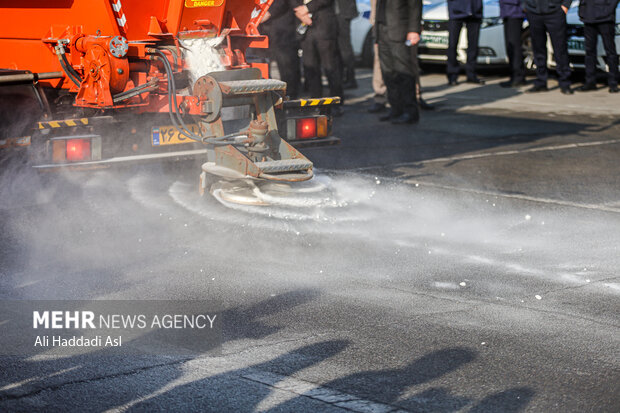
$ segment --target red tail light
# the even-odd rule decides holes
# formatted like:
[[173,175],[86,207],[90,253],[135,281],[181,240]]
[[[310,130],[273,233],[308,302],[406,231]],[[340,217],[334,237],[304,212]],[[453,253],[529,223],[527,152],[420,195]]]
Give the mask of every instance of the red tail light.
[[101,160],[102,146],[101,135],[79,135],[77,136],[67,136],[55,137],[51,139],[52,158],[52,162],[56,164],[61,164],[71,162],[84,162]]
[[90,139],[66,139],[66,160],[70,162],[90,160],[91,158],[91,144]]
[[297,139],[307,139],[316,137],[317,127],[316,122],[316,118],[307,118],[303,119],[297,119]]

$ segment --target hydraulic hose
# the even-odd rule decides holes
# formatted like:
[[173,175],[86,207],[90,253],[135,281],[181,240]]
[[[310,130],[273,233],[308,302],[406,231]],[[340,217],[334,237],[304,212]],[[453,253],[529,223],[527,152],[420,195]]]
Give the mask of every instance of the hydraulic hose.
[[157,89],[158,78],[154,78],[146,83],[142,85],[138,86],[126,91],[113,96],[113,102],[116,103],[129,99],[133,97],[149,91]]
[[80,76],[71,65],[67,60],[63,44],[59,44],[55,47],[55,51],[61,65],[65,73],[74,84],[79,87],[83,81]]
[[179,111],[176,96],[176,86],[174,80],[174,73],[170,64],[165,54],[158,50],[154,50],[153,52],[158,55],[157,58],[162,61],[168,80],[168,92],[169,114],[171,121],[181,134],[191,139],[202,143],[222,146],[236,143],[230,141],[231,138],[240,136],[239,132],[218,137],[213,137],[201,136],[191,132],[183,120],[182,115]]
[[154,50],[154,53],[158,55],[158,59],[162,61],[168,80],[168,93],[169,113],[171,121],[181,134],[193,140],[201,142],[203,137],[197,135],[191,132],[178,112],[178,104],[176,98],[176,86],[174,80],[174,74],[167,58],[164,53],[158,50]]

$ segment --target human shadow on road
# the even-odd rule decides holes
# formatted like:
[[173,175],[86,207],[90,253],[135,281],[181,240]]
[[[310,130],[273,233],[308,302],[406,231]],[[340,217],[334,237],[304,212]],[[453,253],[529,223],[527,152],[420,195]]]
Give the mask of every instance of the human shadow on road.
[[[528,388],[515,388],[493,394],[478,402],[472,398],[459,395],[444,387],[433,387],[404,398],[404,394],[413,387],[425,384],[448,375],[474,360],[477,356],[475,352],[467,348],[456,347],[435,351],[421,357],[401,368],[360,372],[337,379],[322,385],[324,387],[338,390],[353,397],[351,401],[338,403],[338,407],[347,408],[365,406],[369,408],[368,404],[377,403],[416,412],[454,412],[472,406],[470,412],[501,411],[516,412],[526,407],[534,392]],[[294,407],[306,396],[301,396],[274,407],[271,411],[294,411]]]
[[[573,117],[569,119],[551,119],[532,116],[528,114],[504,112],[490,113],[480,111],[474,112],[458,112],[450,110],[423,112],[419,123],[414,125],[393,125],[388,122],[381,122],[373,115],[352,113],[342,117],[334,125],[334,135],[339,137],[343,143],[337,148],[305,148],[305,155],[311,159],[317,168],[339,170],[381,168],[385,166],[421,162],[442,158],[456,157],[463,154],[517,145],[535,145],[549,137],[562,137],[562,143],[567,143],[566,135],[577,136],[597,125],[592,121],[586,121]],[[470,91],[453,92],[457,95],[466,95],[474,92]],[[359,112],[364,111],[360,105]]]
[[[245,412],[256,411],[257,406],[272,393],[273,388],[265,383],[272,383],[283,376],[290,376],[301,370],[314,366],[338,354],[348,347],[349,342],[344,340],[331,340],[304,346],[264,362],[214,375],[176,387],[153,397],[148,397],[144,400],[132,405],[128,411],[134,412],[151,411],[178,411],[221,412],[228,411]],[[308,404],[308,399],[298,401],[291,405],[291,411],[313,411],[322,404],[316,401],[313,409]],[[191,405],[186,402],[191,399]]]
[[[357,398],[407,409],[407,403],[398,402],[405,389],[433,381],[450,373],[473,361],[476,357],[476,353],[470,349],[457,347],[435,351],[425,355],[413,361],[401,368],[367,371],[351,374],[324,384],[322,386],[355,396]],[[447,392],[435,392],[433,396],[433,405],[437,407],[447,405],[459,408],[468,404],[469,400],[452,395]],[[278,411],[289,411],[299,400],[294,399],[276,407]]]
[[[37,348],[44,357],[0,356],[0,411],[20,410],[25,411],[85,411],[94,410],[101,411],[131,402],[138,396],[155,393],[184,375],[186,364],[196,358],[185,356],[181,348],[178,355],[172,354],[120,355],[104,350],[95,351],[91,353],[66,357],[46,357],[43,348]],[[295,307],[312,300],[319,294],[313,289],[303,289],[287,292],[247,306],[238,306],[227,309],[217,314],[224,320],[222,343],[246,339],[251,340],[263,339],[282,330],[281,326],[262,323],[261,318],[289,312]],[[294,353],[307,355],[301,363],[309,363],[311,359],[319,361],[342,350],[347,343],[341,342],[326,342],[321,345],[310,346]],[[160,333],[156,330],[125,344],[148,350],[149,346],[158,345],[161,341]],[[281,363],[280,359],[263,364],[281,368],[285,366],[295,369],[296,356],[288,355],[289,363]],[[82,397],[72,397],[75,391],[80,393]],[[227,393],[223,387],[222,398]],[[135,377],[143,378],[136,381]]]

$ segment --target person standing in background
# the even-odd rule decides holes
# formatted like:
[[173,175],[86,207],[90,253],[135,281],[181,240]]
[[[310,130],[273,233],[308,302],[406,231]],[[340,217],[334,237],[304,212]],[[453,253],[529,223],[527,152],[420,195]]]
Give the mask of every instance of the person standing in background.
[[416,85],[415,89],[416,93],[416,98],[419,108],[423,110],[434,110],[434,106],[428,103],[424,100],[422,96],[421,77],[422,70],[421,69],[418,57],[418,44],[410,46],[411,54],[411,61],[413,73],[416,81]]
[[[334,8],[334,0],[290,0],[296,16],[302,26],[307,26],[301,42],[303,53],[303,60],[304,74],[309,91],[312,97],[324,97],[321,77],[323,68],[329,84],[330,96],[339,96],[344,104],[344,96],[342,84],[342,73],[340,52],[338,46],[338,28],[337,19]],[[336,106],[331,111],[336,115],[342,115],[342,106]]]
[[291,99],[295,99],[299,98],[301,83],[300,59],[298,54],[299,44],[296,39],[296,32],[295,32],[297,21],[288,0],[274,0],[260,25],[261,29],[269,38],[269,48],[268,50],[270,57],[276,61],[281,80],[287,83],[287,94]]
[[615,43],[615,37],[616,9],[618,4],[618,0],[580,0],[579,9],[579,18],[584,24],[585,50],[585,83],[578,91],[587,91],[596,90],[597,37],[600,33],[605,51],[608,68],[608,84],[610,93],[617,93],[620,91],[618,87],[618,56]]
[[468,83],[481,84],[486,83],[476,76],[475,69],[478,53],[478,43],[480,30],[483,14],[483,7],[482,0],[448,0],[448,6],[449,18],[448,25],[449,37],[447,53],[447,75],[449,85],[456,85],[460,68],[457,59],[457,49],[462,27],[465,25],[467,32],[467,37],[468,43],[465,69]]
[[505,42],[506,52],[509,60],[509,64],[511,72],[510,80],[499,84],[502,88],[525,86],[525,69],[523,60],[522,39],[522,28],[525,16],[520,0],[500,0],[500,16],[503,20]]
[[[373,62],[372,85],[374,93],[374,97],[373,98],[374,102],[368,110],[369,113],[377,113],[385,110],[387,99],[387,89],[382,77],[379,56],[379,51],[377,43],[373,43],[374,50],[373,57]],[[374,28],[376,20],[376,6],[377,0],[370,0],[371,10],[369,20],[370,23]]]
[[387,88],[387,96],[391,107],[389,113],[380,117],[380,121],[390,121],[395,124],[416,123],[419,119],[419,112],[416,100],[416,80],[412,66],[410,46],[418,44],[420,40],[422,8],[422,0],[377,0],[377,11],[374,32],[379,51],[379,59],[383,78]]
[[569,64],[567,41],[567,33],[566,14],[573,0],[523,0],[526,11],[526,15],[530,25],[530,31],[537,77],[532,88],[527,90],[528,93],[534,93],[548,91],[547,82],[548,77],[547,58],[547,32],[551,38],[556,64],[556,70],[561,92],[568,95],[573,94],[570,84],[571,70]]
[[338,41],[343,69],[343,89],[352,89],[357,88],[357,83],[355,77],[355,58],[351,42],[351,20],[358,16],[358,12],[356,4],[356,0],[336,0],[335,4],[336,8],[336,14],[338,18],[339,33],[338,34]]
[[[374,47],[373,62],[372,85],[374,93],[373,99],[373,103],[368,110],[369,113],[377,113],[385,110],[387,101],[387,89],[382,77],[379,57],[378,46],[375,42]],[[410,46],[412,57],[412,67],[414,75],[416,79],[416,97],[420,109],[427,110],[434,110],[434,106],[426,102],[422,97],[422,93],[420,79],[421,72],[418,57],[418,45]],[[371,10],[369,20],[371,25],[374,26],[376,18],[376,0],[371,0]]]

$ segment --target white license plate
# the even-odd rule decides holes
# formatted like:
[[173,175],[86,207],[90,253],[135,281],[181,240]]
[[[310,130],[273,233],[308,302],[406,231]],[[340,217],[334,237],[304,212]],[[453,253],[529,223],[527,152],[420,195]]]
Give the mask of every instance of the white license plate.
[[421,38],[421,43],[425,45],[438,45],[447,46],[448,44],[448,35],[428,34],[423,32]]
[[574,50],[585,51],[585,42],[584,40],[572,38],[568,40],[568,49],[570,50]]

